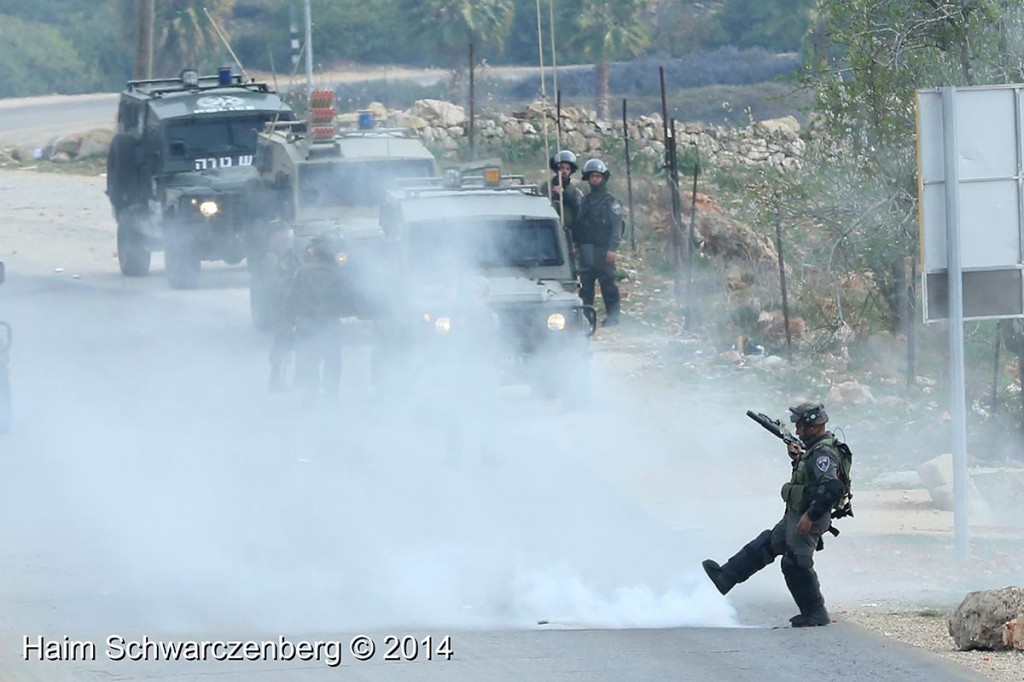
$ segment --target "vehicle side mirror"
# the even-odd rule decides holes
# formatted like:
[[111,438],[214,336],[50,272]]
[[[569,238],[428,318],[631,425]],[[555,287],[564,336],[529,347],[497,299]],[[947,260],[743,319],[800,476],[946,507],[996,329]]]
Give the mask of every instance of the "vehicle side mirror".
[[0,260],[0,285],[4,284],[5,278],[5,269],[4,262]]

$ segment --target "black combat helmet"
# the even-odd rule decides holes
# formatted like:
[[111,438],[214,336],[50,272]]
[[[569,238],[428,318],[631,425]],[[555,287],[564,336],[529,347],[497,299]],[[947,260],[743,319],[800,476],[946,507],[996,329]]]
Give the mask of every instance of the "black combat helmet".
[[823,404],[819,403],[806,402],[794,407],[789,407],[790,417],[790,421],[795,424],[802,424],[806,426],[813,425],[824,425],[829,419]]
[[590,159],[584,164],[582,172],[582,177],[584,180],[588,180],[591,173],[598,173],[604,176],[606,182],[610,176],[610,171],[605,163],[601,159],[595,158]]
[[551,158],[549,165],[552,171],[558,172],[560,163],[568,163],[571,169],[571,173],[575,173],[578,169],[576,154],[568,150],[561,150]]
[[310,243],[310,249],[313,255],[322,260],[330,262],[341,261],[345,247],[345,241],[341,234],[334,232],[327,232],[312,239]]

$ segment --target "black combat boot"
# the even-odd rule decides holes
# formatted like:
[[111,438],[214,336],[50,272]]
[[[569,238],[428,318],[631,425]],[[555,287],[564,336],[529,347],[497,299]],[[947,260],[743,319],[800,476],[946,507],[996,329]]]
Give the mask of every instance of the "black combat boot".
[[721,594],[725,595],[734,587],[735,582],[731,580],[724,574],[721,566],[715,561],[709,559],[702,562],[702,566],[710,579]]
[[705,560],[702,564],[703,568],[718,590],[724,595],[736,585],[743,582],[760,570],[774,561],[775,555],[771,548],[771,530],[766,530],[746,545],[722,566],[711,560]]
[[786,556],[783,560],[783,572],[787,586],[795,602],[800,610],[799,614],[790,619],[792,627],[809,627],[830,625],[831,620],[825,607],[823,598],[820,592],[820,584],[813,567],[809,568],[800,567],[793,563]]
[[829,614],[822,603],[818,608],[807,615],[800,614],[791,618],[791,625],[795,628],[823,626],[827,626],[832,622]]

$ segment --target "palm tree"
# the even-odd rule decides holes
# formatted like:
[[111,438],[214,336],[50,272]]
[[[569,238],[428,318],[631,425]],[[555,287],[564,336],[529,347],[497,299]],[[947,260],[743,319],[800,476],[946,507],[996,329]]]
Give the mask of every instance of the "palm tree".
[[645,27],[640,21],[643,8],[637,0],[588,0],[583,3],[583,9],[577,16],[572,42],[586,57],[596,65],[596,106],[598,118],[607,119],[609,111],[610,60],[636,55],[647,45],[649,38]]
[[217,31],[204,12],[204,7],[220,27],[224,20],[231,15],[236,0],[160,0],[156,7],[154,37],[154,73],[165,76],[175,74],[185,67],[200,68],[213,66],[223,53]]
[[[144,68],[148,76],[162,77],[175,76],[184,68],[196,68],[213,65],[223,56],[216,30],[202,10],[205,6],[220,26],[233,10],[236,0],[151,0],[147,3],[136,0],[116,0],[116,9],[119,20],[119,35],[126,45],[135,45],[137,49],[144,49],[139,43],[140,9],[147,4],[156,5],[152,20],[152,68]],[[145,59],[145,55],[136,55],[136,62]]]
[[497,49],[503,47],[515,10],[515,0],[399,0],[400,13],[414,38],[422,39],[425,33],[431,36],[442,53],[453,55],[453,64],[462,64],[471,43],[479,47],[491,47]]

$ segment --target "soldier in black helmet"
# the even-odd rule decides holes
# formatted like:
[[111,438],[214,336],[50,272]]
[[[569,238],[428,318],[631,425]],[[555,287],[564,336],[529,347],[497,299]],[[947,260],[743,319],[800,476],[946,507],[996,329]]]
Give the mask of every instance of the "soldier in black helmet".
[[583,180],[589,184],[590,192],[585,196],[573,226],[572,233],[580,264],[581,298],[586,305],[593,306],[595,298],[595,283],[599,283],[607,314],[601,326],[614,326],[620,323],[620,295],[616,280],[616,258],[624,227],[622,204],[608,192],[607,184],[611,173],[602,159],[592,158],[584,164],[582,174]]
[[703,568],[716,587],[723,595],[781,556],[781,568],[787,587],[800,610],[799,614],[790,619],[793,627],[823,626],[831,623],[813,566],[814,552],[821,547],[821,537],[831,526],[831,511],[844,494],[846,488],[840,479],[840,457],[833,435],[824,428],[829,418],[823,404],[807,402],[790,408],[790,419],[796,426],[796,432],[803,446],[791,445],[787,449],[792,462],[792,479],[782,487],[782,496],[787,505],[784,517],[771,529],[765,530],[723,565],[709,559],[703,562]]
[[554,174],[549,183],[542,186],[542,192],[549,197],[553,206],[562,218],[563,225],[571,229],[574,219],[579,213],[583,199],[583,194],[579,189],[571,184],[571,177],[578,169],[576,154],[568,150],[561,150],[550,159],[549,165]]
[[296,272],[291,284],[288,307],[293,317],[295,333],[296,367],[296,381],[305,391],[305,403],[312,403],[321,392],[330,400],[337,399],[341,372],[341,333],[340,314],[346,294],[341,270],[345,263],[344,241],[339,233],[326,233],[313,239],[307,249],[308,259]]

